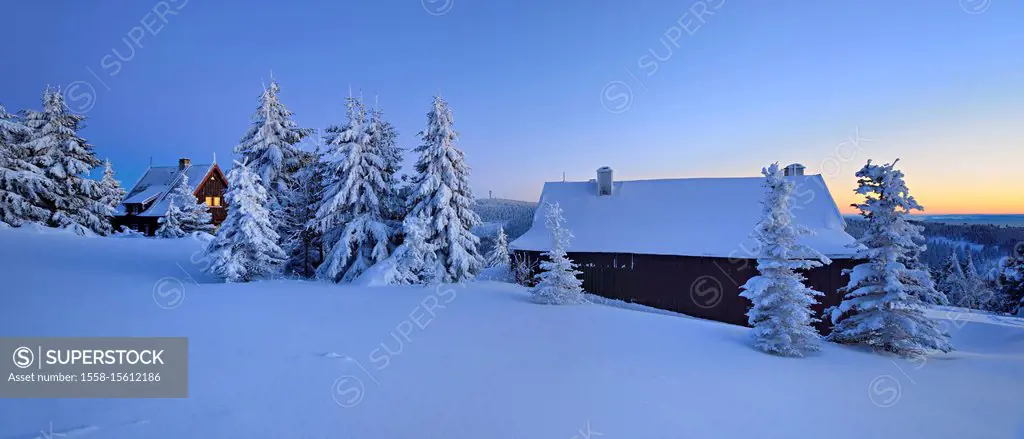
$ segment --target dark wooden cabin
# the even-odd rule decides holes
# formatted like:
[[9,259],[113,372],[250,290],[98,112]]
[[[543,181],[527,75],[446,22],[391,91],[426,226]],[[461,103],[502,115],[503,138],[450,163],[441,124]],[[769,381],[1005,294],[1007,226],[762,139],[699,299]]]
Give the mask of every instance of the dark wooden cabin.
[[[552,242],[545,224],[545,204],[557,202],[563,211],[567,227],[574,235],[566,252],[579,265],[584,288],[589,293],[731,324],[746,325],[750,302],[739,295],[741,286],[757,273],[754,256],[755,242],[749,236],[760,216],[763,178],[695,178],[612,182],[611,169],[601,168],[597,179],[586,182],[557,182],[545,184],[532,228],[510,245],[516,256],[535,266]],[[854,265],[854,239],[845,232],[843,219],[820,175],[803,175],[801,168],[789,167],[786,174],[797,182],[791,202],[794,220],[816,232],[801,242],[825,254],[833,263],[806,272],[807,284],[824,293],[815,309],[820,313],[825,307],[839,303],[841,295],[836,291],[848,281],[841,271]],[[825,331],[827,321],[817,326]]]
[[216,227],[226,218],[227,206],[224,200],[224,193],[227,187],[227,179],[217,164],[193,165],[189,159],[183,157],[176,166],[149,167],[146,172],[127,194],[113,219],[115,230],[124,227],[141,232],[148,236],[154,235],[159,226],[159,219],[165,215],[168,207],[170,193],[180,182],[183,177],[187,177],[189,183],[198,202],[206,205],[211,213],[211,221]]

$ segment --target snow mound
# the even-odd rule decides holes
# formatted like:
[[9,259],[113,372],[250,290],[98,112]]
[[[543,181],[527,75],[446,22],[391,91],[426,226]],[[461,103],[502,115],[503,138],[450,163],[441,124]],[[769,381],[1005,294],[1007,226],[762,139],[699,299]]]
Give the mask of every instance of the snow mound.
[[[182,438],[512,438],[658,438],[819,438],[824,432],[834,439],[893,438],[1018,439],[1024,424],[1020,415],[1024,377],[1024,332],[1019,319],[973,314],[961,325],[945,315],[957,352],[914,362],[826,343],[820,352],[800,360],[766,355],[751,348],[747,328],[614,303],[558,307],[533,305],[525,288],[501,282],[371,288],[289,280],[227,284],[203,275],[202,243],[194,240],[87,238],[69,234],[0,229],[1,333],[6,336],[185,336],[189,338],[189,399],[0,399],[0,438],[32,438],[47,430],[63,434],[88,428],[80,437],[177,439]],[[159,302],[155,290],[172,281],[185,297],[174,306]]]

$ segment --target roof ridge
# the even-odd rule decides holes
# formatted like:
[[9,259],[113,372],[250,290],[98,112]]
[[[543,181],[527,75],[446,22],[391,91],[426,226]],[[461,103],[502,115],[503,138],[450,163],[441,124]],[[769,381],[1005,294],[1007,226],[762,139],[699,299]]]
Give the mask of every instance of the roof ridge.
[[[731,176],[727,177],[677,177],[625,180],[613,179],[613,183],[635,182],[675,181],[692,180],[736,180],[759,179],[764,179],[764,176]],[[594,183],[593,179],[589,180],[559,181],[546,181],[543,183],[556,183],[560,184],[567,183]],[[821,174],[804,174],[799,177],[808,177],[821,176]]]

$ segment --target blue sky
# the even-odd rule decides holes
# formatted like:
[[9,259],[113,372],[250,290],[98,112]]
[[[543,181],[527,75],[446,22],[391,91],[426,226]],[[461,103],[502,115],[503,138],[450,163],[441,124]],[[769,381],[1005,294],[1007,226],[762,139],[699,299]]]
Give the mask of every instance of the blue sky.
[[811,173],[824,172],[839,204],[852,202],[853,173],[869,157],[883,162],[900,157],[912,189],[930,212],[1024,212],[1021,174],[1024,109],[1024,3],[1009,0],[799,1],[708,0],[704,1],[485,0],[275,1],[55,1],[3,2],[0,24],[8,36],[0,79],[0,102],[12,111],[36,106],[47,83],[68,88],[69,104],[89,117],[84,134],[102,158],[110,158],[126,186],[134,182],[149,163],[170,164],[183,155],[201,163],[216,153],[221,164],[230,163],[231,148],[245,132],[262,85],[272,72],[282,85],[282,99],[303,126],[317,128],[342,122],[348,86],[379,102],[400,131],[402,146],[414,148],[433,94],[440,91],[451,103],[477,195],[536,200],[544,180],[589,179],[602,164],[614,167],[617,178],[756,175],[760,167],[774,161],[805,163]]

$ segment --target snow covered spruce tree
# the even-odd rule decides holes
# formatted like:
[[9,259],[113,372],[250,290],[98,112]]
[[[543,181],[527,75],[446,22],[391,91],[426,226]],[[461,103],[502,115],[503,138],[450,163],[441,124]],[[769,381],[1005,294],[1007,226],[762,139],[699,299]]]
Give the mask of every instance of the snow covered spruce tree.
[[907,221],[910,210],[924,210],[909,193],[901,171],[894,169],[895,163],[875,166],[870,160],[857,174],[859,187],[855,192],[866,197],[864,202],[856,205],[867,222],[867,229],[858,242],[864,246],[857,253],[865,262],[849,270],[850,282],[842,290],[844,297],[840,305],[828,309],[834,326],[828,339],[835,342],[864,345],[905,356],[920,355],[936,351],[947,352],[952,350],[948,334],[940,330],[934,321],[925,316],[923,297],[937,294],[928,271],[907,269],[907,254],[913,254],[923,228]]
[[227,216],[207,249],[207,255],[212,262],[207,270],[211,273],[224,279],[228,282],[246,282],[277,273],[285,260],[285,254],[277,244],[279,237],[271,224],[270,213],[266,207],[268,199],[267,190],[261,185],[259,175],[249,170],[247,164],[235,161],[234,166],[228,174],[229,185],[224,197],[229,207]]
[[327,185],[325,190],[324,201],[317,213],[319,229],[331,237],[325,259],[318,269],[318,277],[336,282],[350,282],[374,264],[388,258],[392,229],[385,218],[385,211],[382,202],[391,192],[383,177],[385,161],[370,139],[376,133],[368,121],[362,101],[350,96],[347,100],[348,121],[346,125],[332,135],[328,143]]
[[1019,315],[1024,314],[1024,243],[1016,245],[1019,250],[1012,255],[1001,259],[997,268],[998,282],[1000,289],[1000,301],[1001,311]]
[[318,146],[313,152],[300,152],[300,170],[295,174],[297,183],[294,189],[284,200],[284,218],[282,226],[286,233],[282,238],[288,258],[283,272],[306,278],[314,277],[317,269],[323,260],[322,234],[316,228],[316,214],[322,200],[324,175],[322,155]]
[[486,258],[487,263],[487,267],[511,266],[507,237],[503,228],[499,226],[498,232],[496,236],[494,246],[488,254]]
[[531,290],[534,302],[545,304],[578,304],[584,301],[583,294],[582,281],[576,276],[582,272],[576,271],[576,266],[566,254],[566,250],[572,237],[571,232],[566,228],[562,210],[558,203],[546,205],[546,225],[552,236],[552,248],[541,255],[545,258],[540,263],[540,272],[535,276],[537,283]]
[[963,271],[955,248],[951,253],[946,263],[941,270],[941,276],[937,284],[937,289],[943,293],[947,300],[947,304],[954,306],[960,306],[966,296],[967,286],[966,277]]
[[[272,79],[259,98],[258,108],[252,117],[253,122],[247,133],[234,148],[235,153],[241,155],[241,159],[249,164],[250,170],[260,176],[261,183],[267,190],[268,201],[266,205],[271,212],[280,212],[282,200],[295,184],[294,173],[299,169],[299,151],[296,144],[309,134],[311,130],[299,128],[292,118],[293,114],[280,101],[278,95],[280,88],[276,80]],[[278,226],[277,216],[272,216],[276,230]]]
[[113,213],[121,203],[126,193],[124,189],[116,178],[110,161],[106,159],[104,173],[100,183],[102,194],[102,203],[108,206],[112,216]]
[[398,133],[394,126],[383,118],[383,111],[375,107],[370,113],[368,125],[368,141],[371,150],[376,151],[384,162],[383,169],[381,175],[386,191],[382,199],[384,217],[392,222],[394,228],[398,228],[405,215],[405,201],[399,192],[398,186],[399,182],[397,175],[401,168],[404,150],[397,145]]
[[93,147],[77,134],[84,117],[69,111],[60,92],[48,88],[43,95],[43,111],[27,111],[26,123],[31,130],[26,145],[30,154],[29,163],[43,171],[43,175],[51,181],[51,192],[41,194],[45,207],[50,213],[47,225],[71,229],[80,234],[94,233],[105,235],[111,233],[110,212],[103,200],[104,193],[99,181],[88,179],[83,176],[103,163],[94,154]]
[[156,236],[162,238],[181,238],[188,235],[182,228],[182,218],[184,215],[177,205],[181,202],[177,199],[172,197],[168,202],[167,210],[164,216],[158,219],[160,226],[155,233]]
[[427,233],[427,221],[417,216],[407,216],[403,222],[402,233],[404,237],[403,243],[395,249],[391,257],[392,264],[384,274],[384,283],[391,285],[416,284],[430,284],[436,282],[438,273],[443,271],[443,267],[439,267],[435,246],[425,241]]
[[797,243],[799,238],[814,233],[809,228],[793,223],[790,207],[790,197],[795,185],[792,179],[787,179],[778,165],[774,163],[761,171],[765,178],[765,193],[762,203],[762,216],[751,235],[758,243],[756,250],[758,275],[750,279],[741,287],[744,291],[740,295],[751,300],[753,306],[747,313],[757,348],[769,353],[786,356],[802,356],[819,348],[820,336],[812,325],[819,320],[814,317],[811,307],[822,293],[807,287],[804,283],[805,277],[798,272],[832,263],[828,258],[814,249]]
[[965,284],[965,293],[960,303],[955,306],[981,310],[989,310],[993,308],[993,302],[995,299],[995,292],[989,287],[988,283],[982,274],[978,270],[973,258],[971,251],[968,247],[965,251],[965,256],[962,268]]
[[56,190],[52,181],[44,176],[42,171],[27,161],[28,151],[22,142],[31,131],[13,115],[8,113],[0,105],[0,223],[15,227],[19,227],[27,223],[42,223],[48,220],[50,212],[45,208],[46,204],[43,195],[52,193]]
[[187,234],[195,232],[214,233],[214,228],[212,221],[212,216],[207,205],[198,202],[187,176],[183,173],[171,193],[170,196],[180,213],[180,225],[182,230]]
[[447,104],[440,96],[435,96],[431,111],[427,114],[428,122],[426,129],[420,133],[422,144],[415,149],[420,155],[415,167],[417,173],[413,176],[408,215],[421,216],[428,221],[426,242],[437,247],[438,258],[444,269],[439,280],[448,283],[469,280],[483,265],[483,259],[478,250],[479,238],[472,234],[471,229],[480,223],[479,216],[470,208],[474,201],[468,180],[470,169],[465,163],[463,152],[454,146],[458,135],[453,126],[452,113]]

